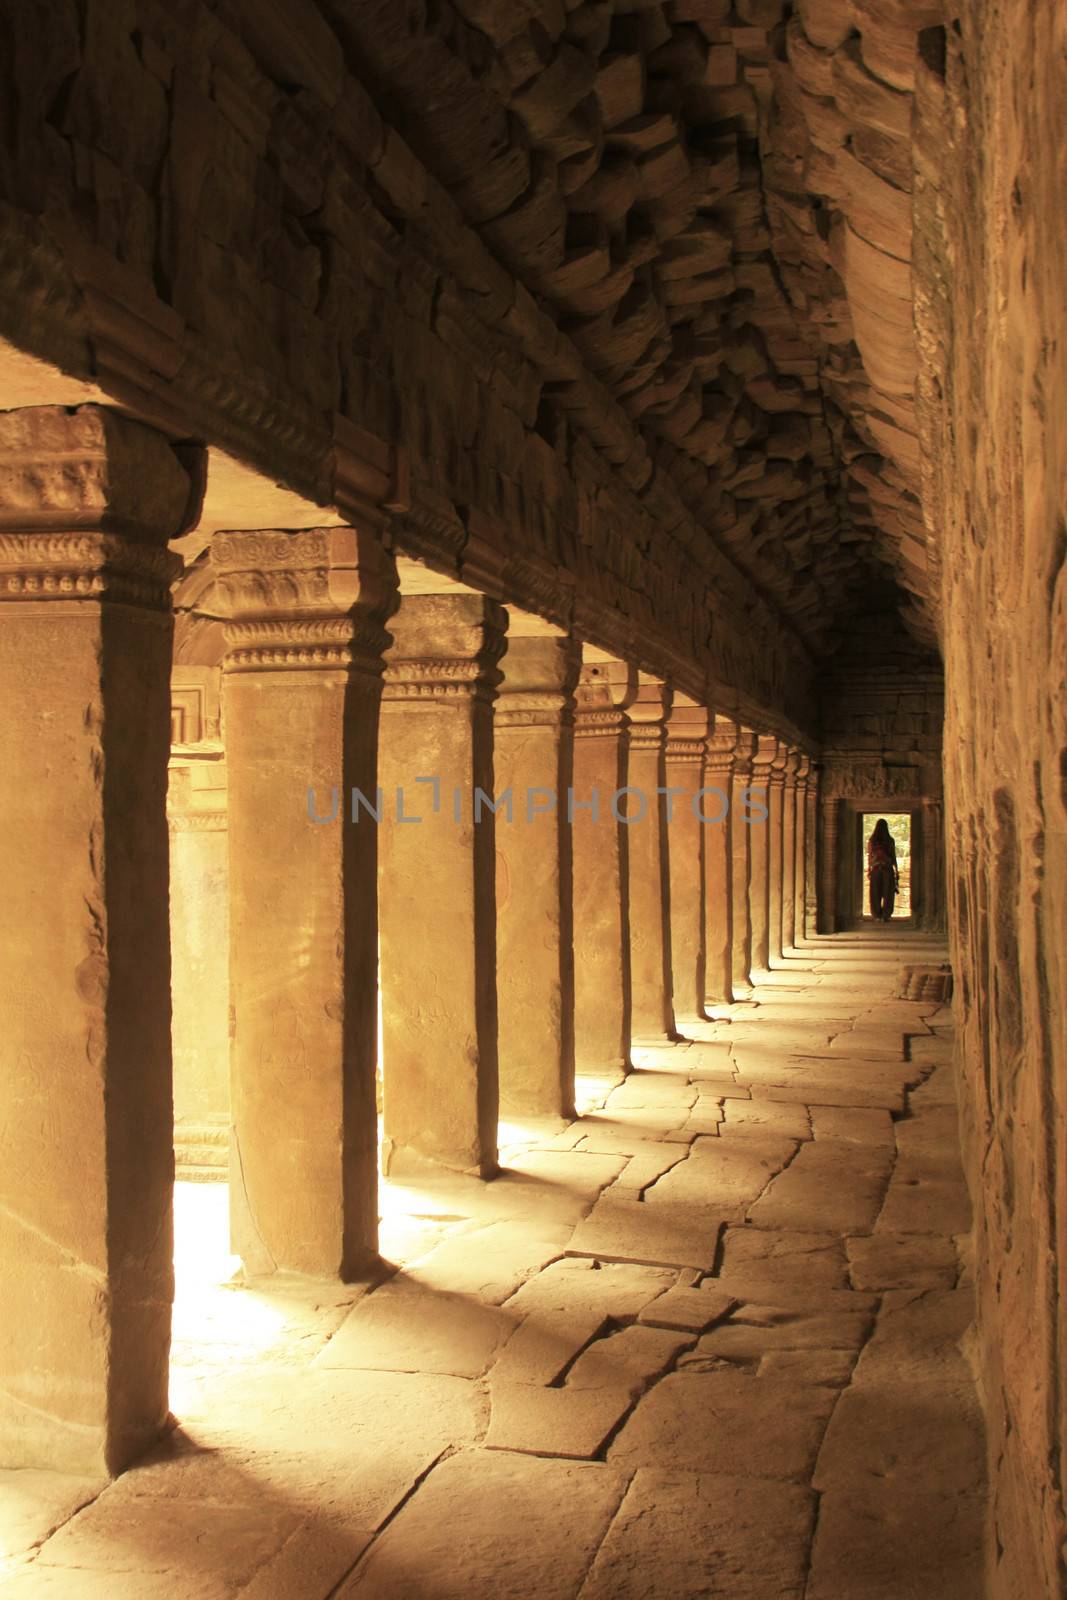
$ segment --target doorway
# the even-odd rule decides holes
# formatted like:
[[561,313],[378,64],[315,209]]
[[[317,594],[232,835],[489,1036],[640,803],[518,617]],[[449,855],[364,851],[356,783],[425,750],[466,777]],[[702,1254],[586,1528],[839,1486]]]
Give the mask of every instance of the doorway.
[[895,844],[899,883],[899,888],[895,898],[892,916],[894,921],[911,918],[912,912],[912,815],[908,813],[890,813],[883,810],[860,813],[859,846],[859,870],[856,875],[858,902],[854,909],[858,920],[868,922],[872,921],[868,900],[867,851],[869,840],[877,822],[884,817]]

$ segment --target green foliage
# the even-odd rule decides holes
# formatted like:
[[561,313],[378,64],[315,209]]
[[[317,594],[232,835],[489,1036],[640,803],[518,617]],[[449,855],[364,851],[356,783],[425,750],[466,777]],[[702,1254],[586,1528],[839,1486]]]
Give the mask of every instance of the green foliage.
[[864,814],[864,827],[863,838],[865,855],[868,841],[880,816],[884,816],[896,845],[898,867],[903,867],[910,859],[911,818],[909,814],[875,813]]

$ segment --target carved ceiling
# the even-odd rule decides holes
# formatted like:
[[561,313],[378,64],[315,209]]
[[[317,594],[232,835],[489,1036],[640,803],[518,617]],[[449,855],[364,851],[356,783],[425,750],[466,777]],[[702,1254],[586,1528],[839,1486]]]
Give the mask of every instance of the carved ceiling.
[[[920,509],[911,279],[912,110],[916,49],[936,50],[940,7],[924,0],[605,0],[325,0],[328,9],[376,96],[490,247],[551,313],[630,416],[702,525],[823,655],[858,614],[897,607],[920,640],[935,640],[936,572]],[[549,385],[549,401],[582,421],[568,384]]]

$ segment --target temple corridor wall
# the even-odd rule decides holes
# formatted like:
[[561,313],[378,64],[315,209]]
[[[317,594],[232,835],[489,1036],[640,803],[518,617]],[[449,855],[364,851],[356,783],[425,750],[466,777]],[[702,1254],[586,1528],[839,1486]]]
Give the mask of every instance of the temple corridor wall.
[[966,1162],[975,1201],[980,1368],[989,1422],[992,1505],[988,1570],[995,1599],[1065,1593],[1064,1453],[1067,1308],[1062,1277],[1067,1241],[1067,682],[1067,301],[1062,233],[1067,176],[1067,105],[1063,92],[1067,10],[1021,0],[965,0],[957,23],[928,35],[917,94],[920,180],[916,202],[917,321],[924,358],[920,401],[926,465],[925,510],[943,545],[946,683],[945,770],[951,915]]

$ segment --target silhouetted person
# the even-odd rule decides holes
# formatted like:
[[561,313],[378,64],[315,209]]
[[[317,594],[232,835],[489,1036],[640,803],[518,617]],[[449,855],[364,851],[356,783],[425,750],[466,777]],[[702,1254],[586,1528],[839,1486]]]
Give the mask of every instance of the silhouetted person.
[[892,917],[896,891],[899,886],[895,844],[886,821],[883,817],[876,824],[868,842],[869,899],[871,916],[877,920],[889,921]]

